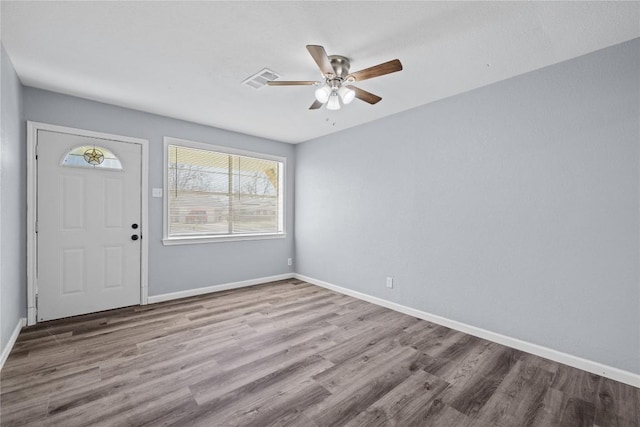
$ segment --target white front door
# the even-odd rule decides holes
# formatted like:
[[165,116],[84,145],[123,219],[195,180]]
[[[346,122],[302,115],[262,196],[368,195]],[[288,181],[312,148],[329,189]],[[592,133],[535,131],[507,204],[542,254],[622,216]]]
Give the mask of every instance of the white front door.
[[37,139],[37,288],[38,298],[37,319],[42,321],[133,305],[140,304],[141,274],[141,148],[140,144],[42,130],[38,130]]

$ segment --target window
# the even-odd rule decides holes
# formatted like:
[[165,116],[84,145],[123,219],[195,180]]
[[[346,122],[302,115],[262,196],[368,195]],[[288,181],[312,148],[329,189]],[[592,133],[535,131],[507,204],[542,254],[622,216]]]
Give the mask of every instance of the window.
[[284,159],[260,154],[243,152],[165,137],[166,166],[165,197],[165,244],[174,244],[246,239],[284,237]]
[[93,168],[122,171],[122,164],[115,154],[106,148],[93,146],[79,146],[69,151],[64,157],[61,162],[61,165],[67,167]]

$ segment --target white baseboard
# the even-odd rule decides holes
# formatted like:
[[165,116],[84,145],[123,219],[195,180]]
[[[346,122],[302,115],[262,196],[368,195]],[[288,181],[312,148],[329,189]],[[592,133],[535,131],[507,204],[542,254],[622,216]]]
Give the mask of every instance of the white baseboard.
[[26,324],[26,318],[20,318],[9,340],[3,349],[0,358],[0,370],[1,370],[9,355],[16,341],[21,330]]
[[230,283],[210,286],[182,291],[158,295],[152,296],[148,296],[148,303],[150,304],[194,296],[216,292],[245,287],[276,281],[289,279],[294,277],[294,273],[287,273],[285,274],[265,277]]
[[494,342],[548,359],[636,387],[640,387],[640,375],[562,352],[546,347],[524,341],[446,318],[422,311],[363,293],[338,286],[296,273],[293,277],[297,279],[378,305],[415,317]]

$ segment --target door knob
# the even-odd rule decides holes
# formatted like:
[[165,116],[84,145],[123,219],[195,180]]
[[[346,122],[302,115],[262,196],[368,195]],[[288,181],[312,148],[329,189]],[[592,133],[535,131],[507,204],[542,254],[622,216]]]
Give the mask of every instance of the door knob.
[[135,241],[139,239],[139,236],[134,234],[134,235],[131,236],[131,239]]
[[131,225],[132,230],[133,229],[137,229],[138,228],[138,224],[135,223]]

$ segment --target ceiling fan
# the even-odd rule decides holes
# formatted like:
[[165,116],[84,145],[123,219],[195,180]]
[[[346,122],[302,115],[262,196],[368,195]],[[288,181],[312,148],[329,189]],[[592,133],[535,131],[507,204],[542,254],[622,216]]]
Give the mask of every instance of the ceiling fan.
[[344,104],[349,104],[355,97],[372,105],[378,102],[383,98],[349,84],[400,71],[403,69],[400,61],[396,59],[352,73],[349,72],[350,62],[348,58],[338,55],[328,56],[323,46],[315,45],[307,45],[306,47],[318,66],[325,80],[323,86],[321,81],[270,81],[266,84],[273,86],[292,86],[307,85],[320,86],[315,93],[316,99],[309,109],[318,109],[326,103],[329,110],[339,110],[341,106],[340,100]]

